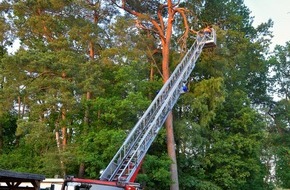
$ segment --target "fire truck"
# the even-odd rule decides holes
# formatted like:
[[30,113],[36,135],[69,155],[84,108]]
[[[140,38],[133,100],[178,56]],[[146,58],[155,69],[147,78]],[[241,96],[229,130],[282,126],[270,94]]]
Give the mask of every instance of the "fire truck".
[[70,177],[66,178],[61,190],[140,190],[141,188],[139,184],[134,182],[140,169],[142,161],[146,154],[146,153],[162,127],[168,115],[182,93],[184,93],[184,84],[188,79],[203,49],[217,46],[216,45],[216,34],[213,28],[210,33],[204,33],[198,34],[195,41],[169,78],[160,90],[148,108],[131,131],[111,161],[103,172],[98,180],[94,179],[85,179]]

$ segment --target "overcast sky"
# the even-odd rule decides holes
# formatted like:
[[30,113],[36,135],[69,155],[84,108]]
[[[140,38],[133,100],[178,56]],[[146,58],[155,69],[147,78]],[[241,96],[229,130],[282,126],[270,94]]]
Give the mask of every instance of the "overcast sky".
[[277,44],[282,45],[284,46],[286,41],[290,41],[290,0],[244,0],[244,4],[249,8],[251,12],[251,16],[254,16],[254,26],[256,26],[261,23],[264,22],[269,21],[267,20],[272,19],[274,21],[274,25],[272,30],[273,32],[274,37],[272,41],[273,42],[273,46]]

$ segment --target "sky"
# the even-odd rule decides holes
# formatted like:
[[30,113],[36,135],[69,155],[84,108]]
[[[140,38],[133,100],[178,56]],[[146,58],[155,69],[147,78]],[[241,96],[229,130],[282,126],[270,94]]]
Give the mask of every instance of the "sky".
[[272,41],[273,45],[270,47],[272,48],[276,45],[280,45],[285,46],[285,42],[290,41],[290,0],[244,0],[244,4],[248,7],[251,12],[251,16],[254,16],[254,21],[253,26],[256,26],[263,22],[267,22],[270,18],[274,21],[274,25],[272,29],[274,37],[273,37]]

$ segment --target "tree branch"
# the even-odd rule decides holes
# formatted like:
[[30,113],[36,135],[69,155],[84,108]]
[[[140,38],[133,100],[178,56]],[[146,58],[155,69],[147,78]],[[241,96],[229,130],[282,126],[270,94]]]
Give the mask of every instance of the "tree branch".
[[[130,14],[135,16],[141,20],[143,18],[149,17],[149,21],[151,22],[153,26],[156,30],[147,27],[139,21],[137,19],[136,24],[136,26],[143,29],[154,32],[155,33],[159,35],[162,40],[165,40],[164,31],[163,33],[164,25],[162,17],[159,18],[160,22],[161,22],[159,26],[158,22],[154,19],[152,18],[147,15],[145,15],[139,12],[133,10],[128,7],[126,7],[126,0],[122,0],[122,4],[121,6],[116,3],[116,0],[112,0],[112,3],[116,5],[118,8],[122,9]],[[161,11],[163,9],[162,7]]]
[[163,19],[162,14],[163,9],[167,6],[164,5],[160,5],[158,9],[157,14],[160,24],[161,30],[164,31],[164,27],[165,29],[164,24],[164,23]]
[[159,34],[159,32],[151,28],[145,26],[140,20],[136,19],[135,22],[136,27],[144,30],[153,32],[154,33]]
[[[182,8],[175,8],[174,10],[180,14],[183,19],[184,27],[185,25],[185,30],[183,34],[179,39],[178,42],[181,42],[181,45],[182,49],[186,49],[186,43],[190,30],[188,23],[188,20],[187,20],[185,12],[187,11],[186,9]],[[194,31],[193,29],[192,31]]]
[[179,5],[180,4],[180,0],[178,0],[178,2],[171,7],[175,7]]

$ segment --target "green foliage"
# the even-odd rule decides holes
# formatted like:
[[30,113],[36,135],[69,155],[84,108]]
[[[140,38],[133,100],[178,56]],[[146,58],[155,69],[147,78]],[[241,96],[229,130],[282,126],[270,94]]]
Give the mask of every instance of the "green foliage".
[[105,169],[106,166],[114,155],[117,150],[120,147],[115,145],[121,145],[126,136],[126,134],[123,130],[119,130],[115,128],[116,129],[102,129],[97,131],[93,130],[85,135],[80,133],[80,137],[72,148],[73,149],[67,153],[69,153],[68,158],[70,163],[69,165],[75,164],[76,166],[81,163],[85,163],[86,169],[85,176],[91,178],[98,178],[100,174],[95,171],[101,171],[101,169]]
[[[48,177],[52,177],[57,174],[59,174],[59,170],[60,166],[58,155],[55,150],[41,150],[44,151],[40,154],[39,150],[37,145],[27,143],[23,141],[21,141],[17,147],[16,147],[8,153],[4,154],[1,155],[0,160],[1,161],[0,168],[8,169],[17,171],[21,172],[38,173],[44,174]],[[39,138],[38,141],[39,141],[43,139]],[[38,144],[38,142],[34,143]]]
[[14,113],[7,113],[5,114],[1,114],[0,119],[0,154],[4,153],[8,153],[14,148],[16,144],[15,142],[16,140],[15,133],[17,125],[16,124],[17,119]]
[[270,90],[275,96],[278,101],[269,103],[269,109],[268,114],[271,120],[268,130],[272,138],[269,138],[269,145],[271,152],[272,160],[275,159],[275,179],[279,187],[286,188],[290,188],[289,179],[289,172],[287,172],[289,169],[289,148],[290,144],[289,140],[289,128],[290,124],[289,120],[290,116],[289,89],[289,50],[290,44],[288,41],[285,46],[276,46],[274,51],[274,55],[270,58],[269,63],[273,72],[271,74],[269,77],[269,81],[271,85]]
[[271,145],[273,150],[272,154],[274,154],[276,167],[275,168],[276,176],[275,176],[277,181],[278,181],[279,186],[284,188],[288,188],[290,187],[289,180],[289,174],[286,170],[290,167],[289,162],[289,150],[290,152],[289,145],[290,145],[289,138],[289,112],[290,114],[289,105],[289,100],[287,100],[283,99],[276,103],[274,109],[270,111],[272,112],[270,113],[274,115],[274,119],[275,125],[273,126],[269,129],[270,133],[272,136],[271,140],[272,144]]
[[[136,21],[126,15],[118,14],[116,7],[106,1],[49,1],[21,1],[1,2],[0,34],[0,137],[1,145],[0,168],[26,172],[40,173],[52,178],[55,175],[71,174],[78,175],[81,163],[85,166],[84,177],[98,178],[98,172],[107,165],[130,130],[144,112],[157,91],[161,88],[162,80],[160,63],[162,58],[158,49],[160,45],[149,31],[136,30]],[[275,49],[275,54],[268,62],[265,57],[272,35],[269,29],[274,25],[271,20],[253,28],[249,9],[244,5],[242,0],[212,0],[208,1],[189,1],[179,4],[193,10],[194,14],[189,13],[189,23],[196,29],[212,23],[218,34],[218,43],[215,49],[204,50],[188,82],[189,92],[182,95],[174,109],[174,125],[179,173],[180,189],[195,189],[200,190],[219,189],[272,189],[271,183],[263,179],[269,179],[269,166],[262,161],[274,160],[276,165],[276,180],[281,187],[289,188],[289,145],[289,68],[289,42],[285,47],[279,46]],[[144,182],[147,189],[168,189],[171,184],[169,166],[172,162],[166,155],[166,133],[162,129],[144,161],[137,182]],[[155,18],[156,8],[165,1],[126,1],[127,6]],[[170,61],[173,70],[182,56],[176,39],[172,38]],[[6,50],[13,37],[8,34],[15,34],[20,41],[21,48],[13,55],[7,55]],[[277,92],[283,99],[279,102],[274,102],[266,92]],[[184,34],[184,29],[174,25],[175,35]],[[270,69],[276,72],[270,77],[269,73]],[[58,133],[60,141],[55,141]],[[140,20],[148,21],[146,16]],[[65,137],[67,142],[61,142]],[[175,23],[181,22],[177,18]]]
[[238,189],[253,181],[263,181],[262,174],[266,174],[266,169],[261,162],[260,159],[262,149],[264,123],[258,113],[251,109],[245,94],[237,91],[231,97],[227,97],[223,107],[219,110],[216,118],[211,127],[212,132],[210,134],[212,141],[209,143],[206,157],[205,155],[206,171],[208,172],[207,177],[213,181],[224,189]]
[[144,187],[146,189],[154,189],[156,188],[156,184],[159,184],[157,189],[167,189],[169,188],[171,183],[170,178],[170,172],[168,169],[171,163],[170,158],[169,160],[168,156],[163,154],[159,156],[149,155],[146,156],[142,166],[142,169],[137,178],[137,181],[141,183],[141,184],[145,184]]
[[273,71],[273,73],[270,79],[271,85],[271,90],[279,97],[283,99],[289,99],[289,76],[290,68],[289,64],[290,46],[290,41],[286,43],[285,47],[279,45],[275,47],[274,53],[275,53],[269,62]]

